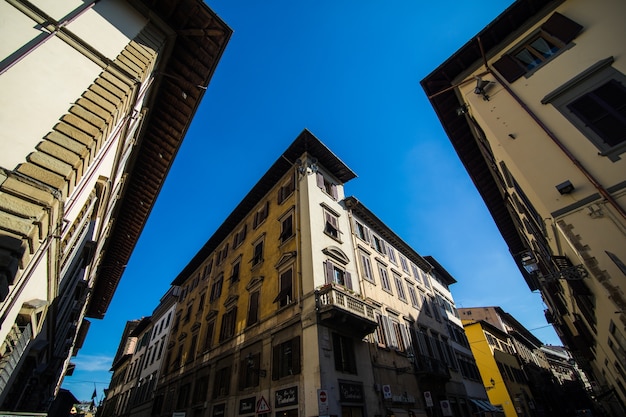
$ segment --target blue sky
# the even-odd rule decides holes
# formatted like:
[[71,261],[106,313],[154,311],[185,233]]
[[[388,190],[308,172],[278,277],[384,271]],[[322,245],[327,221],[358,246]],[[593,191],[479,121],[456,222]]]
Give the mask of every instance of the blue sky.
[[99,400],[110,379],[109,369],[126,321],[150,315],[174,278],[269,167],[305,127],[309,129],[359,176],[346,185],[346,194],[355,196],[419,253],[435,257],[459,282],[450,287],[458,307],[499,306],[516,318],[546,344],[561,344],[545,320],[540,294],[530,292],[488,212],[448,140],[418,81],[426,76],[504,10],[512,1],[476,0],[471,2],[398,0],[343,0],[299,1],[215,0],[206,2],[234,31],[167,180],[129,263],[104,320],[93,320],[85,345],[73,360],[77,367],[73,376],[66,378],[63,387],[71,390],[78,399],[89,399],[96,385]]

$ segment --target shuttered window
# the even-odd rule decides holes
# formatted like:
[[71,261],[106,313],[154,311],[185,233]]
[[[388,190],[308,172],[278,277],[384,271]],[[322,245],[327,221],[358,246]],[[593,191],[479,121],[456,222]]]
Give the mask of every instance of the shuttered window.
[[555,12],[541,27],[539,31],[509,52],[505,54],[497,61],[493,63],[493,67],[510,83],[518,79],[523,75],[549,61],[568,45],[578,34],[582,30],[582,26],[559,13]]

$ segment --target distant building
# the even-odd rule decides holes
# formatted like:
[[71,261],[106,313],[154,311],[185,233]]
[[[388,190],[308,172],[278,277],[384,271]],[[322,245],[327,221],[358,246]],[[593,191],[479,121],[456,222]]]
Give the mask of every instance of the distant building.
[[65,375],[71,375],[74,365],[69,362],[82,345],[89,327],[88,318],[103,318],[132,251],[232,31],[200,0],[33,2],[14,0],[0,3],[2,44],[0,51],[0,280],[0,410],[23,411],[45,411],[52,403]]
[[[516,358],[522,373],[518,382],[526,384],[533,398],[530,404],[534,416],[569,417],[577,410],[591,408],[592,404],[581,380],[572,376],[567,384],[554,377],[562,368],[557,366],[553,357],[549,358],[546,352],[553,351],[555,357],[558,347],[554,347],[551,351],[538,339],[511,315],[499,307],[474,307],[458,309],[465,326],[478,321],[485,321],[507,335],[507,342],[503,345],[505,349]],[[560,348],[559,355],[569,354],[564,348]],[[495,355],[495,349],[502,349],[494,342],[492,351]],[[568,366],[574,370],[573,365]],[[486,336],[488,343],[490,338]]]
[[498,407],[503,408],[505,417],[520,417],[534,415],[535,409],[535,401],[514,351],[508,334],[484,320],[473,321],[463,320],[464,325],[471,348],[473,352],[490,401]]
[[175,413],[197,416],[276,414],[283,416],[338,415],[348,416],[385,415],[406,416],[444,415],[448,412],[465,417],[496,408],[489,404],[448,286],[456,281],[432,258],[423,258],[354,197],[344,197],[344,185],[356,175],[307,129],[296,138],[173,281],[181,293],[155,395],[152,416],[169,416]]
[[127,322],[121,337],[117,352],[113,360],[111,370],[113,373],[108,389],[106,389],[106,397],[102,406],[101,415],[108,416],[117,416],[122,414],[126,408],[131,393],[130,390],[135,384],[129,384],[130,374],[130,363],[137,346],[138,339],[135,335],[135,331],[143,320],[132,320]]
[[171,287],[161,299],[159,304],[151,316],[150,324],[144,332],[148,339],[143,349],[136,348],[133,354],[133,359],[137,365],[129,372],[129,379],[135,377],[135,388],[129,401],[127,408],[124,412],[133,417],[150,417],[152,410],[155,390],[165,355],[166,347],[170,342],[169,335],[177,305],[179,287]]
[[588,1],[518,0],[421,82],[451,142],[482,197],[530,289],[540,291],[547,306],[546,317],[590,379],[596,396],[610,416],[626,415],[626,258],[626,134],[626,43],[626,28],[622,18],[626,13],[626,2],[613,0]]

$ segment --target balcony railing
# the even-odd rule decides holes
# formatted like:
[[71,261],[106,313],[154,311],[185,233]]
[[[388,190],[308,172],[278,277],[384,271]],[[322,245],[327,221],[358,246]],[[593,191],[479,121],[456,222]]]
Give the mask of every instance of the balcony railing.
[[433,357],[419,355],[416,359],[415,363],[417,374],[423,376],[431,378],[439,378],[445,380],[450,380],[450,373],[447,364]]
[[6,344],[5,353],[0,360],[0,392],[4,391],[7,384],[27,346],[32,336],[32,331],[30,323],[23,327],[19,327],[15,323],[4,342],[5,346]]
[[378,325],[374,313],[374,307],[359,297],[359,296],[342,287],[328,284],[316,290],[316,301],[321,320],[326,321],[335,326],[340,326],[357,331],[362,337],[374,331]]

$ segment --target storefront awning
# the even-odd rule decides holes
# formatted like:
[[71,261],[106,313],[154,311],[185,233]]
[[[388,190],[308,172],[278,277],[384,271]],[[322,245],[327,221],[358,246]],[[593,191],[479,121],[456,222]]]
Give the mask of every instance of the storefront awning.
[[494,406],[486,400],[470,399],[481,411],[489,411],[491,412],[496,411],[501,411],[500,409]]

